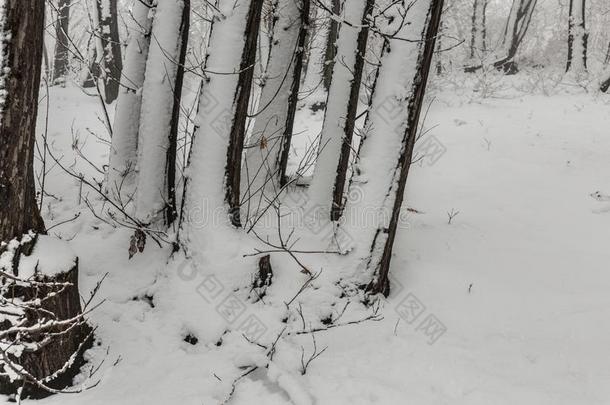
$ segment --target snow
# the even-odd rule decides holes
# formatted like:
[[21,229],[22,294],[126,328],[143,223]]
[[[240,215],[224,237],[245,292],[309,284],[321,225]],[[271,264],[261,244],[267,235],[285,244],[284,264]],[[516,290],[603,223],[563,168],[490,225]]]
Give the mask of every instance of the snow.
[[[148,243],[145,252],[128,261],[129,229],[115,229],[95,218],[79,198],[79,183],[54,166],[47,179],[48,193],[63,196],[60,200],[48,196],[42,212],[49,227],[82,212],[77,219],[51,229],[50,236],[61,236],[79,256],[80,291],[85,297],[107,271],[96,301],[107,300],[89,316],[99,344],[87,352],[88,367],[104,364],[88,382],[83,374],[75,381],[97,386],[76,395],[56,395],[37,402],[42,405],[161,404],[197,405],[223,403],[245,364],[263,367],[239,382],[231,404],[405,404],[606,404],[610,396],[608,385],[610,282],[609,263],[610,214],[593,212],[609,205],[589,194],[610,195],[610,174],[607,170],[609,96],[556,91],[549,97],[512,90],[484,100],[470,90],[449,87],[436,95],[425,124],[434,140],[445,147],[439,159],[426,158],[412,166],[405,205],[423,213],[407,213],[399,229],[392,263],[393,293],[383,305],[384,320],[341,327],[315,335],[318,349],[329,347],[301,376],[301,346],[309,356],[313,349],[310,335],[282,338],[267,371],[264,350],[247,342],[239,332],[224,333],[250,315],[255,315],[268,327],[259,341],[267,345],[285,325],[280,320],[290,313],[290,330],[299,330],[301,320],[284,306],[307,278],[289,257],[273,253],[274,280],[263,302],[247,302],[249,280],[256,269],[255,258],[241,257],[258,245],[249,236],[218,234],[211,250],[205,249],[195,272],[179,253],[168,262],[172,249]],[[71,151],[70,126],[103,132],[98,102],[70,86],[52,88],[49,139],[54,153],[86,176],[100,176]],[[345,305],[334,282],[354,272],[341,257],[304,254],[298,258],[322,275],[300,300],[306,318],[315,328],[328,313],[336,314]],[[213,275],[223,288],[218,300],[233,292],[245,304],[246,312],[231,325],[216,310],[220,302],[206,295],[201,284]],[[326,229],[314,234],[301,226],[298,249],[309,250],[327,246]],[[433,345],[418,324],[428,315],[435,315],[447,330]],[[410,293],[425,306],[425,312],[410,324],[398,314]],[[108,145],[91,141],[85,144],[85,155],[101,166],[108,160]],[[345,321],[362,318],[369,311],[353,301],[343,317]],[[300,112],[299,123],[319,128],[308,110]],[[82,192],[98,209],[103,204],[86,186]],[[195,346],[182,341],[189,332],[200,340]],[[420,156],[427,151],[424,136],[415,150]],[[447,213],[454,209],[460,212],[449,226]],[[43,242],[43,249],[58,250]]]
[[34,276],[36,272],[49,276],[52,276],[58,273],[70,271],[77,264],[77,257],[75,253],[67,242],[47,235],[39,235],[31,255],[27,256],[22,255],[19,264],[19,277],[26,280]]

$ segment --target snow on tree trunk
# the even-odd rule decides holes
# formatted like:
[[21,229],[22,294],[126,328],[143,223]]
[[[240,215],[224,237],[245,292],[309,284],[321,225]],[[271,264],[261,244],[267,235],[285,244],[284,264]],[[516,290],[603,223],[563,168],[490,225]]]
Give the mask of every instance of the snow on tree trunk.
[[182,215],[181,240],[185,246],[201,247],[205,242],[200,222],[207,214],[214,214],[215,225],[226,225],[225,216],[217,218],[216,214],[223,212],[227,214],[226,219],[236,226],[240,225],[239,208],[241,164],[249,98],[251,92],[257,41],[263,0],[221,0],[218,5],[219,15],[215,15],[211,30],[205,69],[208,74],[201,88],[199,109],[196,121],[197,127],[192,142],[186,176],[185,195]]
[[325,114],[313,179],[309,191],[310,203],[312,207],[319,207],[322,215],[328,215],[333,220],[337,220],[340,216],[343,206],[345,182],[357,112],[359,93],[363,71],[368,35],[369,15],[374,7],[374,0],[360,0],[345,3],[343,17],[345,21],[340,26],[337,43],[337,58],[341,63],[335,63]]
[[44,18],[44,1],[2,0],[0,4],[0,241],[5,241],[22,235],[30,230],[44,231],[44,225],[37,206],[33,165],[37,110],[42,61]]
[[473,59],[483,59],[487,50],[486,41],[486,9],[488,0],[475,0],[473,6],[472,27],[471,31],[470,58]]
[[[369,293],[389,294],[388,274],[394,240],[398,225],[404,191],[415,142],[420,114],[443,4],[443,0],[417,0],[406,13],[406,24],[402,24],[396,36],[405,39],[421,38],[422,41],[389,40],[385,44],[376,86],[372,98],[370,116],[358,157],[356,173],[350,185],[350,190],[358,188],[362,198],[348,201],[341,230],[355,239],[354,252],[360,264],[358,268],[366,274]],[[369,214],[372,209],[376,211],[372,218]],[[364,225],[359,219],[366,219]],[[397,15],[395,20],[401,20]]]
[[[327,92],[330,88],[337,52],[337,43],[339,27],[339,23],[336,18],[331,18],[329,24],[326,40],[325,58],[323,72],[323,81],[324,87]],[[330,7],[329,7],[333,14],[337,16],[341,14],[341,0],[330,0]]]
[[118,27],[118,23],[117,0],[97,0],[96,5],[99,29],[98,29],[101,42],[101,55],[98,49],[98,60],[100,60],[101,72],[104,83],[104,98],[106,103],[110,104],[117,98],[118,94],[122,68],[121,49]]
[[175,217],[175,190],[174,184],[177,134],[184,69],[184,61],[188,37],[190,2],[186,0],[158,0],[152,26],[152,40],[150,45],[143,86],[137,148],[138,154],[136,169],[136,192],[135,197],[136,217],[144,223],[152,223],[169,225]]
[[573,72],[577,74],[582,74],[586,72],[587,68],[587,52],[588,34],[585,22],[585,6],[586,0],[570,0],[569,7],[568,49],[568,54],[566,68],[566,72]]
[[128,43],[125,53],[125,58],[116,108],[111,145],[107,178],[107,192],[114,198],[124,204],[132,198],[135,188],[135,167],[137,159],[137,150],[143,87],[150,44],[154,9],[151,0],[136,0],[131,11],[131,17],[128,21],[129,36]]
[[70,9],[70,0],[59,0],[57,8],[57,20],[55,24],[56,39],[54,56],[53,75],[52,82],[55,83],[63,82],[68,71],[69,65],[69,31]]
[[318,6],[319,7],[312,7],[313,10],[311,22],[311,27],[308,34],[308,43],[307,62],[305,68],[305,73],[303,79],[302,92],[307,96],[308,102],[311,106],[315,106],[326,101],[326,94],[327,90],[324,85],[324,73],[326,65],[326,53],[329,34],[330,36],[330,16],[327,10]]
[[309,9],[309,0],[285,0],[280,3],[276,13],[278,20],[275,25],[274,41],[272,46],[264,85],[252,134],[248,142],[245,161],[242,171],[242,203],[247,222],[266,209],[270,201],[274,200],[283,184],[297,104],[303,60],[303,50],[307,28]]

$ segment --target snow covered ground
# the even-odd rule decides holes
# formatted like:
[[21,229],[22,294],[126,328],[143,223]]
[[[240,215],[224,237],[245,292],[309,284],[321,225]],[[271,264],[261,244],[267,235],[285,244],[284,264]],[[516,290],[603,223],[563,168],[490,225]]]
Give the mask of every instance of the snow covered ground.
[[[420,212],[406,214],[394,250],[392,295],[383,305],[381,321],[367,321],[314,334],[317,351],[327,348],[301,375],[302,349],[307,360],[314,349],[311,334],[290,335],[280,339],[270,366],[262,348],[249,342],[238,332],[226,333],[254,315],[264,324],[260,342],[269,345],[286,326],[288,332],[322,326],[323,319],[341,312],[347,300],[332,283],[352,271],[341,256],[304,254],[298,257],[313,271],[324,270],[303,295],[303,321],[294,315],[295,301],[290,315],[285,305],[308,278],[284,253],[271,255],[275,278],[262,303],[248,302],[248,273],[256,270],[256,257],[242,257],[258,246],[253,237],[225,229],[203,249],[196,272],[179,254],[168,262],[171,246],[158,247],[149,239],[145,252],[128,260],[130,229],[115,229],[96,218],[86,206],[86,200],[98,211],[104,206],[95,193],[54,166],[47,178],[47,191],[58,198],[45,197],[43,213],[48,228],[81,213],[76,220],[52,228],[49,232],[68,240],[80,259],[81,291],[85,295],[108,272],[97,297],[106,300],[91,316],[91,323],[97,325],[97,345],[87,353],[90,362],[79,381],[100,366],[86,384],[97,386],[78,394],[55,395],[39,402],[44,405],[101,404],[218,404],[228,398],[234,379],[254,365],[261,366],[238,383],[230,404],[606,404],[610,399],[610,344],[610,248],[610,202],[599,202],[589,195],[597,190],[610,195],[609,150],[610,98],[584,94],[547,96],[521,95],[482,99],[447,93],[437,94],[425,122],[429,130],[416,148],[423,158],[413,166],[407,189],[407,206]],[[75,157],[71,132],[77,133],[85,155],[95,166],[107,164],[107,146],[87,130],[104,137],[99,101],[73,88],[51,88],[48,138],[54,155],[73,170],[101,180],[103,176],[80,157]],[[362,319],[372,311],[353,301],[338,323]],[[244,312],[227,322],[217,310],[229,299],[236,299]],[[304,249],[325,247],[321,235],[309,232],[298,247]],[[44,107],[40,115],[40,132],[44,131]]]

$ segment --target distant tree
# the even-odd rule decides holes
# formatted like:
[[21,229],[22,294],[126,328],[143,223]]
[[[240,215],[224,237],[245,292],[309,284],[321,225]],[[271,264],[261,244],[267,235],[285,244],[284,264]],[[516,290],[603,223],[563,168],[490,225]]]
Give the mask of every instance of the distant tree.
[[586,0],[570,0],[569,5],[568,41],[568,54],[566,68],[566,72],[573,71],[579,73],[586,72],[587,68],[587,58],[588,36],[585,21],[585,14]]
[[110,104],[117,98],[119,89],[122,68],[121,49],[118,26],[118,19],[117,0],[96,0],[95,12],[99,45],[97,51],[96,59],[100,69],[100,74],[104,84],[104,98],[106,103]]
[[59,0],[57,7],[57,19],[55,23],[55,28],[56,38],[53,68],[53,83],[64,81],[69,68],[69,34],[70,12],[70,0]]
[[[514,74],[519,70],[514,60],[521,44],[529,28],[531,21],[533,12],[538,0],[513,0],[511,8],[503,34],[500,48],[497,53],[498,59],[491,65],[496,69],[504,71],[507,74]],[[484,67],[481,63],[473,66],[466,66],[465,72],[474,72]]]
[[473,59],[478,57],[481,58],[487,51],[487,44],[486,13],[488,2],[488,0],[474,0],[473,8],[470,49],[470,58]]

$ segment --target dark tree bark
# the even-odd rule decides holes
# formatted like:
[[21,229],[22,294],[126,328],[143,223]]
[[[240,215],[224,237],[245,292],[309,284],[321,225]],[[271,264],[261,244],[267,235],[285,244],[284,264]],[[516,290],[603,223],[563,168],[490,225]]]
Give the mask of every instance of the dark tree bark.
[[227,153],[226,180],[226,191],[225,198],[228,204],[232,224],[237,227],[241,227],[240,210],[240,196],[241,166],[247,118],[254,71],[253,67],[256,60],[256,52],[259,28],[261,19],[263,0],[251,0],[250,7],[244,33],[245,41],[240,66],[237,90],[235,96],[235,111],[230,132],[229,145]]
[[[323,84],[327,92],[328,91],[331,83],[333,70],[337,53],[337,49],[336,45],[339,29],[339,23],[335,18],[331,18],[329,24],[328,35],[326,39],[325,62],[323,69]],[[332,0],[332,11],[336,16],[341,14],[341,0]]]
[[184,6],[180,31],[180,49],[176,79],[174,87],[174,101],[170,126],[169,143],[169,147],[167,151],[167,191],[168,199],[165,216],[165,223],[169,226],[177,217],[176,194],[175,186],[176,172],[176,161],[178,130],[178,126],[180,118],[182,89],[184,81],[184,66],[186,57],[190,25],[190,11],[191,5],[190,0],[183,0]]
[[[72,267],[49,275],[39,272],[32,276],[23,276],[29,280],[17,282],[3,277],[2,298],[21,300],[24,314],[13,321],[6,319],[0,323],[3,347],[13,344],[18,345],[28,344],[29,348],[24,350],[18,358],[7,351],[1,351],[0,368],[10,369],[21,377],[13,380],[4,375],[0,377],[0,394],[15,394],[23,386],[21,397],[40,398],[50,395],[50,391],[46,388],[60,390],[72,385],[72,380],[84,363],[83,352],[92,346],[93,336],[91,327],[87,325],[82,317],[81,297],[78,288],[78,261],[75,257]],[[33,239],[23,240],[13,252],[13,269],[2,268],[4,272],[19,277],[19,265],[21,258],[31,256],[39,240],[35,235]],[[63,325],[56,325],[45,331],[24,332],[16,334],[10,332],[16,320],[25,327],[33,327],[51,320],[67,322]],[[41,268],[46,268],[46,257],[38,256],[36,260]],[[17,365],[23,367],[30,377],[13,369]],[[47,242],[51,237],[45,236]]]
[[7,0],[4,5],[4,21],[1,27],[3,54],[0,58],[1,91],[0,102],[0,241],[7,241],[30,231],[44,232],[44,224],[37,208],[33,164],[37,110],[42,61],[44,18],[44,1]]
[[309,28],[310,0],[301,0],[301,16],[302,22],[298,42],[298,50],[295,56],[295,66],[293,72],[293,80],[285,129],[283,136],[283,144],[279,160],[279,168],[280,186],[284,187],[287,183],[286,173],[292,138],[292,134],[294,126],[294,121],[296,113],[301,82],[301,77],[304,69],[305,47]]
[[473,8],[470,49],[470,58],[472,59],[486,52],[486,11],[488,0],[474,0]]
[[117,98],[119,89],[122,68],[121,49],[118,27],[118,23],[117,0],[96,0],[96,4],[98,21],[98,34],[100,37],[103,55],[96,55],[101,62],[102,78],[104,82],[104,98],[106,103],[110,104]]
[[369,32],[369,27],[370,22],[368,17],[372,12],[375,4],[375,0],[366,0],[366,4],[362,20],[362,28],[358,34],[356,62],[353,68],[353,80],[351,84],[346,116],[345,120],[343,141],[339,158],[333,190],[333,198],[330,216],[332,221],[337,221],[341,217],[344,207],[344,198],[346,181],[350,157],[352,150],[352,141],[355,128],[359,100],[359,96],[364,68]]
[[[533,12],[538,0],[514,0],[511,9],[504,32],[501,47],[501,51],[504,56],[499,59],[492,64],[493,67],[507,74],[514,74],[518,72],[518,67],[514,60],[520,46],[529,28]],[[465,72],[471,73],[483,68],[483,64],[474,66],[469,66],[465,68]]]
[[55,24],[56,40],[54,56],[53,83],[63,81],[69,69],[69,31],[70,9],[70,0],[59,0],[57,8],[57,20]]
[[586,71],[587,67],[587,58],[588,36],[586,28],[585,18],[586,0],[570,0],[569,7],[568,40],[568,54],[566,68],[566,73],[571,70]]
[[[407,178],[412,158],[423,101],[442,12],[443,0],[420,0],[413,6],[410,23],[398,36],[411,37],[421,34],[422,41],[415,43],[406,43],[396,40],[386,39],[373,93],[368,129],[361,142],[356,170],[358,175],[353,178],[349,188],[360,187],[361,199],[348,201],[350,216],[340,226],[347,235],[362,232],[362,223],[357,218],[368,219],[367,212],[374,208],[378,214],[374,220],[374,230],[370,231],[368,221],[366,232],[372,232],[356,240],[355,253],[358,260],[363,262],[357,266],[366,269],[366,277],[362,286],[371,294],[381,293],[387,296],[390,290],[388,277],[393,246],[398,226]],[[406,71],[414,72],[400,78],[394,77],[394,73],[403,66]]]

